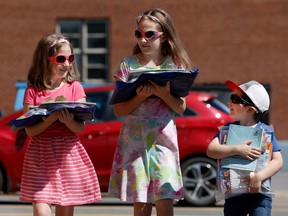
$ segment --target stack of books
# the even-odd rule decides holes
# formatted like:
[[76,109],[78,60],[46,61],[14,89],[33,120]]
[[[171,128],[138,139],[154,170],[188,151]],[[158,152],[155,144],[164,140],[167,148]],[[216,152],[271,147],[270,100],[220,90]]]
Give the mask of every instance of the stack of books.
[[249,146],[260,148],[261,150],[261,155],[259,158],[252,160],[247,159],[239,155],[230,156],[224,159],[218,160],[218,168],[216,189],[218,192],[218,198],[220,193],[223,198],[243,193],[248,193],[249,181],[250,176],[256,172],[262,170],[268,163],[271,159],[272,153],[272,141],[273,131],[265,131],[264,129],[238,125],[232,124],[231,125],[224,127],[220,130],[220,143],[224,145],[237,145],[242,144],[250,139],[253,142]]

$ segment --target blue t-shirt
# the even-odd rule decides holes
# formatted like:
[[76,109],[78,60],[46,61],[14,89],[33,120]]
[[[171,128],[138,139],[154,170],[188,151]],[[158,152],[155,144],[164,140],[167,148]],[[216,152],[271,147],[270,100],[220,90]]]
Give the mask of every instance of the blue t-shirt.
[[[268,179],[262,182],[261,189],[262,193],[265,195],[270,196],[272,192],[271,187],[271,178]],[[272,140],[273,148],[272,152],[281,151],[281,149],[275,136],[275,133],[273,133]],[[256,127],[264,129],[266,131],[270,131],[274,132],[274,130],[269,126],[259,121],[256,126]],[[224,125],[225,126],[229,126],[231,124],[240,125],[240,122],[238,121],[234,121],[236,122],[230,122]],[[220,132],[219,132],[213,137],[219,137]]]
[[[273,133],[272,140],[273,148],[272,152],[281,151],[281,148],[275,136],[275,133]],[[257,124],[256,128],[261,128],[265,130],[266,131],[270,131],[274,132],[274,130],[269,126],[259,121]],[[234,121],[236,122],[230,122],[224,125],[225,126],[229,126],[231,124],[240,125],[240,122],[238,121]],[[219,137],[219,133],[221,132],[219,132],[213,137],[216,138],[214,137]]]

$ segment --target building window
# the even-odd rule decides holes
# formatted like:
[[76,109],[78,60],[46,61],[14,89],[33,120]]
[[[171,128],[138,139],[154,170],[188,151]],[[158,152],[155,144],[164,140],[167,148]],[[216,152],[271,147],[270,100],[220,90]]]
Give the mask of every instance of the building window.
[[68,37],[72,44],[74,48],[74,52],[76,56],[76,60],[79,70],[81,74],[81,80],[88,83],[91,82],[103,82],[107,81],[108,77],[108,39],[108,20],[90,20],[86,21],[78,20],[59,20],[57,23],[56,31]]

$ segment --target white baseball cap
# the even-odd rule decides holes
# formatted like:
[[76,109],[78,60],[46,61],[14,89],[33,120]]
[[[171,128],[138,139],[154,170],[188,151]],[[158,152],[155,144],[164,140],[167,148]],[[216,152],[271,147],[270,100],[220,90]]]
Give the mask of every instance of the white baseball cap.
[[232,81],[228,80],[225,83],[230,89],[233,92],[237,89],[241,92],[243,93],[252,101],[256,108],[258,108],[262,113],[269,110],[270,101],[268,93],[262,84],[254,80],[248,82],[240,85],[239,86]]

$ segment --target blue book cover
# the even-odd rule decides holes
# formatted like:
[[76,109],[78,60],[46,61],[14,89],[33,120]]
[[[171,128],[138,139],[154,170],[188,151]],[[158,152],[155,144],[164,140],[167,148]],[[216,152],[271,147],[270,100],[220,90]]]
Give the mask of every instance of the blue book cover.
[[136,95],[136,91],[137,87],[150,80],[161,86],[165,86],[166,82],[170,80],[170,85],[171,89],[170,90],[171,94],[177,97],[183,97],[188,96],[190,90],[195,79],[198,74],[198,69],[190,70],[165,70],[139,71],[130,73],[132,77],[128,82],[120,81],[116,81],[116,87],[112,96],[109,103],[111,105],[129,100]]
[[67,109],[74,114],[74,119],[81,121],[83,121],[92,120],[94,116],[94,113],[96,109],[96,103],[86,102],[48,102],[46,103],[42,103],[41,105],[33,107],[33,108],[16,119],[11,120],[12,128],[12,129],[17,130],[21,129],[39,122],[42,121],[42,117],[47,116],[56,111],[58,111],[66,108]]
[[[260,148],[261,146],[262,139],[263,135],[263,129],[261,128],[257,128],[245,126],[230,124],[227,138],[226,145],[238,145],[243,143],[249,140],[253,140],[250,146]],[[255,170],[257,163],[257,159],[253,160],[249,160],[239,155],[233,155],[235,156],[230,156],[221,160],[221,167],[223,168],[227,168],[243,170],[250,171],[255,171]]]

